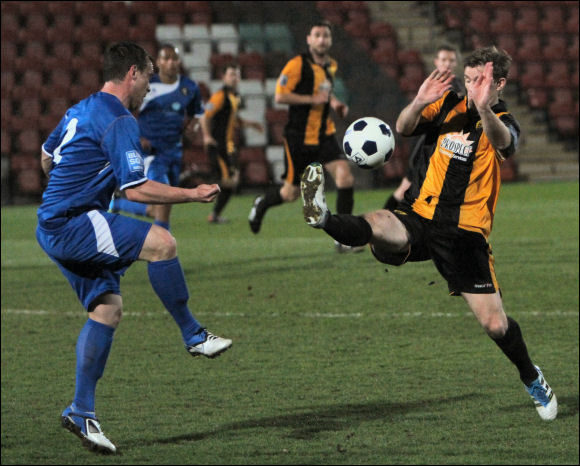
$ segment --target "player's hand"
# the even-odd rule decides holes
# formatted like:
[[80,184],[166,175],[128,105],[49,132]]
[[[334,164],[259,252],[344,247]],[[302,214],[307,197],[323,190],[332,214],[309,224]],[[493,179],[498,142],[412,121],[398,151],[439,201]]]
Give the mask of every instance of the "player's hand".
[[469,97],[475,105],[478,111],[490,107],[493,99],[492,91],[495,85],[493,78],[493,62],[487,62],[482,73],[474,81],[469,91]]
[[431,104],[441,98],[445,92],[451,89],[454,76],[450,70],[442,71],[434,70],[431,74],[423,83],[419,89],[417,94],[416,99],[420,104],[425,105]]
[[140,141],[143,150],[146,154],[150,153],[152,148],[151,144],[149,140],[141,136]]
[[213,146],[217,146],[217,143],[215,139],[210,135],[208,136],[204,136],[203,139],[203,144],[205,148],[206,148],[211,145]]
[[193,193],[192,201],[195,202],[207,203],[212,202],[216,198],[220,191],[220,187],[216,184],[209,185],[205,184],[201,184],[191,190],[195,193]]
[[312,97],[312,104],[314,105],[325,104],[329,101],[330,97],[330,92],[328,91],[322,91],[315,93]]
[[348,115],[349,107],[345,104],[341,102],[339,102],[333,106],[334,110],[339,118],[344,118]]

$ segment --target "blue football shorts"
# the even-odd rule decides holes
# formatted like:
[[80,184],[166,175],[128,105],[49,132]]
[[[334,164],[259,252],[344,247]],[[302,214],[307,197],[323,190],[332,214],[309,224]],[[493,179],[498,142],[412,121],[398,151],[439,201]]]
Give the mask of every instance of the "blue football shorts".
[[176,148],[171,150],[167,150],[163,152],[159,152],[155,155],[145,157],[146,174],[148,179],[172,186],[178,186],[182,160],[182,148]]
[[39,244],[51,259],[56,263],[71,285],[85,309],[92,311],[91,305],[96,298],[107,292],[120,295],[120,278],[131,264],[137,260],[152,224],[141,220],[98,210],[93,210],[71,218],[62,226],[54,230],[46,230],[38,225],[36,233]]

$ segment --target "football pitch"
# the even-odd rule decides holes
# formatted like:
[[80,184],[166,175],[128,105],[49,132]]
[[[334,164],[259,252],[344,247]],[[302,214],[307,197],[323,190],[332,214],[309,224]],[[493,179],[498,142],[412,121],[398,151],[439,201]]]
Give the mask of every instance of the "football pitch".
[[[368,249],[359,254],[336,254],[331,238],[303,222],[300,201],[269,210],[259,235],[252,235],[246,219],[254,196],[234,196],[224,213],[232,222],[222,225],[207,224],[208,205],[195,204],[174,206],[172,228],[189,287],[191,311],[212,333],[234,339],[233,347],[217,359],[190,358],[183,347],[179,330],[150,287],[145,262],[134,263],[122,281],[124,317],[116,333],[106,371],[97,388],[96,410],[105,433],[120,451],[116,458],[98,456],[85,450],[78,439],[60,426],[60,412],[71,402],[74,391],[75,343],[87,316],[64,277],[35,243],[36,206],[8,207],[1,211],[2,464],[579,464],[579,361],[578,357],[579,315],[579,183],[549,183],[541,184],[503,184],[490,241],[507,314],[520,323],[532,360],[542,368],[559,401],[559,416],[553,423],[541,422],[512,365],[479,326],[461,298],[447,296],[447,286],[430,261],[391,268],[376,261]],[[355,191],[355,214],[381,208],[390,190]],[[335,193],[326,195],[331,210],[335,204]]]

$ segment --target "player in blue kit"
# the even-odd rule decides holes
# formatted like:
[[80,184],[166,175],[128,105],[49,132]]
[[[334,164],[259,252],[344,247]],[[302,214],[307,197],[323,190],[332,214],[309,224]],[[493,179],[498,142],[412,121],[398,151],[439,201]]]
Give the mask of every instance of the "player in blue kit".
[[37,241],[69,281],[88,313],[88,319],[78,338],[76,348],[76,385],[73,403],[62,412],[62,425],[81,438],[84,445],[95,451],[115,454],[116,448],[103,433],[95,414],[95,391],[97,382],[103,373],[116,329],[121,319],[123,304],[120,289],[120,278],[131,264],[138,260],[147,261],[149,278],[153,289],[179,326],[187,350],[192,356],[202,355],[212,358],[229,348],[233,341],[210,334],[192,315],[187,305],[189,294],[183,271],[177,256],[175,239],[167,229],[144,221],[107,212],[110,199],[118,185],[129,200],[158,205],[192,202],[208,203],[215,199],[220,190],[218,185],[200,185],[193,189],[173,187],[150,180],[145,176],[138,124],[130,111],[139,107],[149,89],[149,80],[154,71],[152,61],[144,49],[133,43],[123,42],[109,47],[105,53],[103,75],[105,83],[102,89],[70,108],[42,147],[42,166],[49,179],[38,213]]
[[[185,76],[180,75],[181,62],[178,50],[172,44],[161,45],[156,62],[159,72],[150,78],[150,90],[139,109],[138,121],[141,137],[141,144],[145,152],[146,174],[149,179],[173,186],[178,186],[182,160],[182,135],[193,132],[199,118],[204,114],[201,93],[196,83]],[[171,208],[171,204],[148,206],[120,198],[113,201],[112,211],[122,210],[141,215],[154,216],[156,224],[169,230]]]

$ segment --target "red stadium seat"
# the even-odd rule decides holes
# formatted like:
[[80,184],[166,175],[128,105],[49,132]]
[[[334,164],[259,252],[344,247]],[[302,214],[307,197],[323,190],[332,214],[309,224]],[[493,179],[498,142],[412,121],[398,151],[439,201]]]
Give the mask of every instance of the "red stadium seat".
[[400,65],[422,63],[421,53],[417,50],[413,49],[406,49],[404,50],[399,50],[397,54],[398,61]]
[[549,94],[547,88],[529,88],[526,92],[528,105],[533,109],[538,109],[542,110],[547,108],[549,101]]
[[15,83],[15,73],[10,70],[1,70],[2,96],[2,100],[11,96]]
[[13,98],[18,99],[23,99],[30,96],[38,94],[44,85],[44,81],[42,72],[33,69],[29,69],[24,71],[22,80],[20,84],[13,89],[12,94]]
[[46,13],[48,10],[48,2],[44,1],[25,1],[23,2],[15,2],[19,4],[18,5],[19,12],[22,16],[26,16],[37,13]]
[[568,62],[560,61],[554,61],[550,62],[546,76],[546,85],[549,87],[567,87],[571,86],[570,76],[570,72]]
[[92,68],[101,68],[101,64],[103,59],[103,53],[101,43],[97,41],[91,42],[82,42],[77,55],[73,56],[71,61],[72,69],[77,70]]
[[464,25],[464,31],[468,33],[474,32],[487,34],[489,32],[491,19],[489,10],[485,8],[470,8],[468,21]]
[[47,41],[50,43],[58,42],[59,43],[72,41],[75,28],[75,17],[70,11],[70,5],[69,8],[69,13],[60,13],[54,17],[54,22],[46,32]]
[[542,55],[546,61],[560,60],[567,55],[567,39],[565,35],[559,34],[551,34],[547,36],[547,41],[542,50]]
[[13,110],[13,106],[12,99],[3,97],[1,100],[1,110],[2,128],[7,128],[12,117]]
[[577,3],[574,5],[569,6],[569,12],[568,16],[566,20],[565,29],[567,33],[574,34],[578,37],[579,23],[579,8]]
[[557,132],[561,137],[566,138],[578,138],[578,117],[570,116],[558,116],[553,120],[553,124]]
[[19,15],[15,13],[6,13],[5,14],[3,10],[1,18],[1,33],[2,41],[7,40],[16,41],[20,30],[20,24]]
[[237,58],[237,61],[241,68],[242,74],[242,79],[257,79],[263,81],[265,78],[265,68],[264,59],[261,54],[254,52],[252,53],[240,53]]
[[566,55],[568,59],[578,61],[579,53],[579,37],[578,33],[574,35],[573,35],[571,39],[571,41],[566,51]]
[[15,59],[15,70],[23,72],[26,70],[32,69],[40,71],[44,70],[45,66],[46,51],[46,47],[43,42],[31,41],[24,45],[23,55]]
[[42,183],[39,152],[40,148],[32,152],[14,154],[10,159],[10,167],[11,175],[15,180],[15,186],[17,191],[22,194],[35,195],[42,193]]
[[397,36],[396,32],[394,28],[390,23],[378,21],[375,21],[370,24],[369,29],[370,33],[373,38],[386,37],[396,38]]
[[54,42],[49,46],[49,51],[45,59],[46,69],[53,70],[70,70],[74,51],[74,48],[72,42]]
[[525,34],[520,37],[520,46],[516,55],[515,59],[522,62],[529,61],[533,61],[541,59],[541,52],[542,46],[540,38],[537,34]]
[[72,5],[70,5],[74,7],[76,13],[82,18],[93,16],[94,17],[98,16],[100,21],[104,11],[104,4],[107,2],[91,1],[83,1],[81,2],[76,2]]
[[36,12],[26,16],[26,25],[20,28],[18,32],[18,38],[20,42],[37,41],[42,40],[48,27],[47,15]]
[[528,4],[518,9],[518,16],[515,22],[515,32],[522,34],[537,34],[539,29],[539,13],[534,3],[530,3],[526,2]]
[[[101,14],[81,15],[81,23],[74,28],[73,35],[74,40],[78,42],[96,42],[102,40],[102,35],[103,23]],[[94,3],[92,2],[76,2],[81,4],[90,3]]]
[[[12,140],[11,136],[9,132],[3,128],[1,130],[1,151],[2,155],[7,155],[11,153],[12,149]],[[4,105],[4,102],[2,102],[2,105]]]
[[40,152],[41,146],[41,141],[39,131],[35,129],[28,128],[21,131],[18,135],[17,141],[19,150],[21,152],[25,152],[37,154]]
[[131,25],[130,23],[130,19],[128,14],[122,15],[118,14],[109,15],[109,21],[108,25],[103,27],[102,32],[102,40],[103,40],[109,43],[118,42],[118,41],[127,40],[127,33],[129,30]]
[[496,43],[499,48],[503,49],[508,52],[512,58],[515,58],[517,55],[519,47],[517,41],[517,37],[512,34],[507,33],[505,34],[498,34]]
[[549,3],[544,6],[542,16],[540,20],[539,28],[540,32],[547,34],[554,33],[562,33],[565,29],[565,22],[564,18],[563,9],[559,6],[555,6]]
[[524,65],[524,70],[520,73],[519,80],[521,85],[524,89],[535,88],[542,88],[546,86],[544,68],[542,63],[538,62],[526,62]]
[[509,33],[514,30],[515,24],[515,20],[513,10],[510,8],[498,8],[495,12],[494,18],[490,21],[489,26],[489,30],[491,33],[496,35]]

